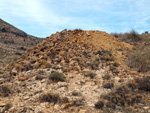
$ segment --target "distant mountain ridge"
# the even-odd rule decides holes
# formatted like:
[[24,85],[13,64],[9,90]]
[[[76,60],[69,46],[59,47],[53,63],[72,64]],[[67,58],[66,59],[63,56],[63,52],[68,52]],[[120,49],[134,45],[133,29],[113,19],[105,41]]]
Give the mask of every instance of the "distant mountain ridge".
[[25,37],[27,37],[27,33],[26,33],[23,31],[13,26],[6,22],[1,19],[0,20],[0,31],[4,32],[8,32],[13,33],[20,36]]
[[22,54],[25,50],[33,47],[44,39],[33,36],[30,35],[21,30],[10,24],[1,19],[0,20],[0,54],[1,52],[0,57],[0,66],[4,63],[8,63],[10,62],[17,57]]

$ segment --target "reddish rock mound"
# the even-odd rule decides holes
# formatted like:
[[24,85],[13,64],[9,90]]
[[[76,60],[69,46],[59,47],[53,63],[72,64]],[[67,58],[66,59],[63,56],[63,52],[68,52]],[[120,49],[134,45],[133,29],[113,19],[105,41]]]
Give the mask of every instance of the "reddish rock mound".
[[63,30],[62,32],[58,32],[45,39],[42,43],[38,44],[35,48],[27,50],[16,62],[11,64],[8,66],[10,70],[15,70],[18,72],[25,71],[33,69],[42,68],[42,69],[46,68],[50,68],[61,69],[64,71],[67,71],[76,70],[80,72],[84,69],[87,68],[96,68],[101,62],[106,63],[107,61],[112,62],[110,61],[115,61],[115,63],[117,63],[122,66],[124,66],[125,55],[127,50],[132,47],[132,46],[126,43],[121,42],[112,36],[104,32],[98,31],[85,31],[78,29],[74,30]]

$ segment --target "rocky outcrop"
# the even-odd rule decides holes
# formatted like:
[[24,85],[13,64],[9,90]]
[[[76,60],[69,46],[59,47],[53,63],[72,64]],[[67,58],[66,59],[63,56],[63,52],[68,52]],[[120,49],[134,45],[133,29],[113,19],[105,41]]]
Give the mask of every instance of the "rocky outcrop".
[[19,72],[24,71],[41,68],[43,69],[47,68],[60,69],[64,72],[69,72],[73,70],[75,71],[82,72],[82,70],[87,69],[85,68],[94,69],[99,69],[100,64],[104,63],[105,64],[109,62],[110,63],[111,62],[112,64],[116,62],[118,64],[124,66],[124,61],[126,58],[125,56],[126,52],[131,46],[125,43],[120,42],[120,41],[104,32],[96,31],[84,31],[80,29],[77,29],[72,31],[70,30],[63,30],[62,32],[54,34],[47,38],[41,43],[36,46],[35,48],[27,50],[15,63],[16,64],[10,64],[9,68],[13,69],[14,68]]

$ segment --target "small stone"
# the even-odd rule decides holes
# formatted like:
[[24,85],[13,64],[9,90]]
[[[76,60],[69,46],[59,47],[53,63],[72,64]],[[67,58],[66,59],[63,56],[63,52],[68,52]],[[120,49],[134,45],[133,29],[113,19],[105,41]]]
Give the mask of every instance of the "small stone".
[[2,107],[6,106],[6,103],[0,102],[0,107]]
[[81,67],[80,66],[76,66],[76,68],[78,72],[82,72],[81,69]]
[[28,96],[25,96],[24,99],[27,100],[31,97]]
[[79,113],[86,113],[86,110],[80,110]]
[[35,113],[39,113],[43,111],[42,110],[41,107],[36,107],[34,111]]
[[70,106],[72,105],[69,103],[67,103],[63,105],[63,108],[66,109]]
[[28,78],[25,76],[24,76],[19,75],[18,78],[19,81],[24,81]]
[[0,79],[0,84],[1,84],[5,81],[3,79]]
[[91,36],[89,32],[86,32],[87,37],[88,36]]
[[149,109],[150,107],[146,106],[146,107],[143,108],[145,109]]
[[54,109],[58,110],[60,107],[58,104],[55,104]]
[[42,79],[41,83],[45,83],[46,80],[44,79]]
[[0,74],[3,74],[5,72],[2,70],[0,70]]
[[16,69],[14,67],[11,72],[13,73],[17,73]]
[[44,69],[47,67],[45,65],[41,65],[41,68]]
[[68,70],[69,72],[73,70],[73,67],[71,65]]

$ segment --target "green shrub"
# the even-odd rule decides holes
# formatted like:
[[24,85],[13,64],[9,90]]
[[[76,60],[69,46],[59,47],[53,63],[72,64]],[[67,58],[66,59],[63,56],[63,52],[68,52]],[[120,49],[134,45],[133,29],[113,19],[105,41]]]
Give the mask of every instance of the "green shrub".
[[94,70],[98,70],[98,67],[100,62],[98,61],[94,61],[94,62],[90,64],[90,67]]
[[105,62],[109,61],[113,61],[114,59],[113,55],[112,54],[112,50],[107,51],[109,50],[104,50],[103,48],[102,56],[101,54],[100,59],[103,61],[107,61]]
[[112,33],[110,34],[116,38],[119,38],[119,34],[117,33]]
[[125,107],[126,105],[131,106],[129,105],[134,105],[136,103],[140,102],[142,97],[142,96],[137,95],[137,91],[133,96],[131,90],[125,86],[122,86],[112,91],[108,94],[103,97],[103,99],[108,101],[116,105],[116,104],[120,106]]
[[59,94],[51,92],[48,93],[44,94],[43,94],[39,96],[40,103],[41,102],[50,102],[51,104],[51,102],[55,103],[59,102],[60,99]]
[[5,106],[4,112],[7,111],[13,106],[12,103],[7,103]]
[[126,83],[121,85],[122,86],[117,87],[110,92],[106,94],[101,94],[99,99],[98,97],[98,101],[99,100],[95,105],[95,107],[100,109],[104,107],[105,105],[108,109],[109,108],[117,110],[118,109],[117,106],[122,108],[122,110],[126,111],[128,107],[131,106],[132,106],[134,110],[136,107],[140,107],[139,104],[142,103],[144,104],[142,105],[149,105],[149,101],[145,101],[145,99],[149,99],[149,95],[147,95],[148,93],[144,91],[150,91],[150,76],[146,76],[146,77],[139,78],[135,78],[131,80]]
[[144,39],[148,40],[146,38],[142,38],[144,37],[140,35],[134,30],[129,31],[131,32],[120,34],[122,33],[114,33],[110,34],[112,35],[118,39],[125,42],[132,44],[136,43],[134,42],[140,42],[144,40],[142,39]]
[[1,85],[0,88],[0,96],[5,97],[9,96],[11,93],[11,91],[9,87],[4,85]]
[[23,53],[16,52],[15,55],[17,55],[21,56],[22,54]]
[[35,80],[42,80],[44,77],[41,75],[36,75]]
[[96,76],[96,73],[92,72],[89,72],[87,75],[88,77],[93,78]]
[[27,50],[27,49],[23,47],[19,47],[19,49],[24,51]]
[[129,33],[127,33],[127,40],[134,42],[137,42],[142,40],[140,36],[136,31],[133,30]]
[[112,89],[114,87],[114,83],[110,82],[106,82],[108,83],[103,84],[103,88]]
[[140,90],[149,91],[150,93],[150,76],[146,76],[146,77],[141,78],[135,81],[138,83],[138,89]]
[[72,102],[72,106],[80,106],[84,104],[84,98],[83,97],[77,98],[75,98],[77,99]]
[[56,81],[64,81],[65,79],[64,74],[62,73],[56,72],[54,72],[50,74],[48,78],[51,80]]
[[103,77],[103,79],[109,80],[110,78],[111,80],[111,75],[109,74],[105,74]]
[[95,108],[100,109],[104,107],[104,102],[101,100],[100,100],[95,104]]
[[80,94],[81,93],[77,91],[73,91],[72,94],[74,96],[79,96]]

